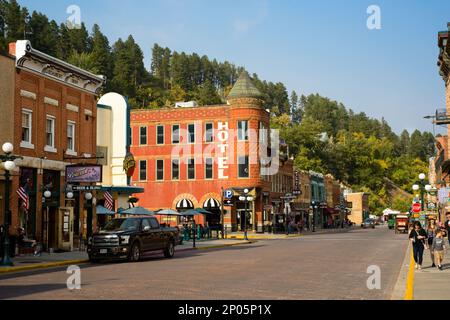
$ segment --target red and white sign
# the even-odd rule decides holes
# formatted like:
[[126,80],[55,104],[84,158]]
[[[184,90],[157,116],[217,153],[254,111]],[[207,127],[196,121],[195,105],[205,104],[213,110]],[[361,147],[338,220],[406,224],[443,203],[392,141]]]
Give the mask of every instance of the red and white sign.
[[421,212],[421,204],[419,203],[414,203],[412,208],[414,213],[418,213]]

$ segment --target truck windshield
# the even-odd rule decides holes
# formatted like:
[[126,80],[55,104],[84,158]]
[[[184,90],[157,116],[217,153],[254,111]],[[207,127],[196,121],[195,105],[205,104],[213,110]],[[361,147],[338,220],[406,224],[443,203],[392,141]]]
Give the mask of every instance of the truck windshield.
[[105,226],[103,230],[106,231],[128,231],[137,230],[139,226],[139,220],[137,219],[116,219],[111,221]]

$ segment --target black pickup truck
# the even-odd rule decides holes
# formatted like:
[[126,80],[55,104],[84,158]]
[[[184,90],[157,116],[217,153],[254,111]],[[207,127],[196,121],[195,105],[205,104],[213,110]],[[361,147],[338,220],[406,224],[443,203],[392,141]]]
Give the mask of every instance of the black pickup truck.
[[157,219],[153,217],[141,217],[137,218],[119,218],[111,220],[106,226],[88,240],[88,247],[87,251],[91,262],[97,262],[101,260],[122,259],[127,259],[132,262],[136,262],[140,260],[144,252],[152,251],[163,251],[166,258],[172,258],[179,238],[179,231],[174,228],[161,228]]

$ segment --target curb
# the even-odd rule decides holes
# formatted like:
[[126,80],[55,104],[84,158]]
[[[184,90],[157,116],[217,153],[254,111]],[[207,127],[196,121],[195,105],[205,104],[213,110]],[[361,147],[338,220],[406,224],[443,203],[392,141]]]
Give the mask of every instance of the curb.
[[[280,237],[260,236],[248,236],[249,241],[254,240],[283,240],[288,239],[299,238],[304,236],[306,235],[290,235],[288,237],[287,235]],[[226,240],[244,240],[244,236],[227,236]]]
[[194,248],[192,247],[179,250],[176,250],[176,252],[194,251],[201,250],[217,249],[222,248],[237,246],[243,245],[250,244],[257,242],[258,241],[247,241],[249,242],[237,243],[229,244],[215,245],[200,247],[196,247]]
[[410,245],[409,244],[404,255],[403,261],[400,268],[391,296],[390,300],[396,300],[398,301],[405,300],[406,292],[408,283],[408,279],[411,262],[410,258],[412,254]]
[[82,259],[84,260],[67,260],[55,262],[47,263],[37,264],[26,266],[0,268],[0,274],[14,273],[17,272],[33,270],[39,269],[43,269],[56,267],[70,265],[74,265],[87,263],[90,261],[86,259]]

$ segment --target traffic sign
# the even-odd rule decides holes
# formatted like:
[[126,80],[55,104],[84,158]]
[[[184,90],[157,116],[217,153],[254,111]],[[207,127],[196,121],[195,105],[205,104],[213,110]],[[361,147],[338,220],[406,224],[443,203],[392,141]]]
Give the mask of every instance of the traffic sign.
[[419,203],[414,203],[412,208],[414,213],[418,213],[421,212],[421,204]]
[[224,206],[231,207],[235,206],[234,205],[233,201],[231,200],[225,200],[224,202]]
[[224,193],[224,198],[227,199],[232,199],[234,194],[233,190],[227,189],[229,190],[225,190]]

